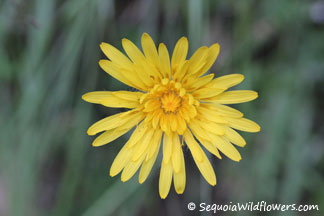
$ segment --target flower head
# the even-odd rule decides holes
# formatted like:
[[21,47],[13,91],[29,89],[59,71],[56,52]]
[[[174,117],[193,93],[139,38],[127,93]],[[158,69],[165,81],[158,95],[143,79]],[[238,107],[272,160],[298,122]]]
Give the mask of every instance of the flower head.
[[220,151],[235,162],[241,160],[240,154],[232,144],[242,147],[247,143],[234,129],[249,132],[257,132],[261,129],[256,123],[243,117],[241,112],[223,104],[234,104],[254,100],[258,96],[256,92],[247,90],[238,90],[226,91],[231,87],[243,81],[244,76],[239,74],[226,75],[214,79],[214,74],[203,75],[211,68],[219,53],[220,47],[217,43],[209,47],[201,47],[193,54],[191,58],[187,60],[188,44],[187,38],[183,37],[176,44],[170,61],[169,53],[165,45],[161,43],[157,50],[152,38],[146,32],[142,36],[142,47],[143,53],[130,41],[126,39],[121,40],[123,47],[128,57],[112,46],[103,42],[100,47],[109,60],[100,60],[99,64],[103,70],[116,79],[139,90],[134,92],[126,91],[98,91],[88,93],[82,96],[85,101],[115,108],[122,107],[130,110],[107,117],[93,124],[87,131],[90,136],[102,132],[93,142],[93,146],[100,146],[111,142],[131,130],[135,128],[129,139],[118,154],[113,163],[110,170],[110,175],[114,176],[121,172],[121,181],[128,181],[140,168],[139,183],[143,183],[148,176],[155,162],[161,146],[163,155],[160,172],[159,190],[162,199],[168,195],[173,178],[176,193],[182,194],[186,185],[185,162],[182,147],[187,145],[199,170],[209,184],[216,185],[216,177],[213,169],[202,147],[203,147],[221,160]]

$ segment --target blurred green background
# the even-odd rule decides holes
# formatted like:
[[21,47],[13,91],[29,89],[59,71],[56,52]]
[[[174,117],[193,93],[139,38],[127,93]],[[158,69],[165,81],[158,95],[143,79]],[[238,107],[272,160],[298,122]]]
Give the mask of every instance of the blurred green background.
[[[186,205],[191,201],[197,204],[201,202],[223,204],[265,201],[269,203],[295,204],[317,204],[322,211],[300,212],[293,211],[279,212],[218,212],[219,215],[323,215],[324,201],[324,51],[324,1],[278,0],[267,1],[253,0],[230,1],[212,0],[133,0],[1,0],[0,5],[0,196],[0,216],[43,215],[55,216],[78,215],[87,216],[126,215],[200,215],[199,211],[189,212]],[[172,187],[167,200],[161,200],[158,193],[159,160],[155,165],[155,169],[143,185],[138,185],[136,176],[126,183],[121,183],[120,177],[111,178],[108,172],[114,158],[127,139],[127,135],[101,148],[91,147],[92,137],[87,137],[86,130],[92,123],[104,117],[121,111],[87,103],[81,100],[81,94],[96,90],[120,90],[129,88],[110,77],[99,68],[98,61],[104,57],[99,48],[99,44],[104,41],[121,49],[121,39],[125,37],[139,45],[142,32],[150,33],[156,43],[165,42],[171,52],[180,36],[188,36],[190,45],[190,54],[199,47],[217,42],[221,44],[221,53],[211,71],[215,76],[233,73],[243,73],[247,79],[237,88],[257,90],[260,96],[256,101],[237,106],[249,118],[259,123],[263,129],[257,134],[241,133],[247,140],[247,147],[239,149],[243,158],[239,164],[228,159],[212,159],[218,182],[215,187],[209,186],[202,178],[192,159],[191,153],[185,150],[187,174],[187,186],[183,195],[177,196]]]

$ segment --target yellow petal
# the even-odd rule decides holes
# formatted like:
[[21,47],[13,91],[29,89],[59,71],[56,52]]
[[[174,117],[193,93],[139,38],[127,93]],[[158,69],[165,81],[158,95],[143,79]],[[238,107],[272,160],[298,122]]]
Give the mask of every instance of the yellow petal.
[[178,173],[174,172],[173,173],[174,185],[175,189],[178,194],[182,194],[184,192],[186,184],[186,178],[185,163],[182,151],[181,150],[180,161],[180,165],[181,163],[180,170]]
[[172,137],[173,143],[172,158],[172,162],[173,168],[175,172],[176,173],[180,172],[181,166],[181,157],[183,157],[182,152],[181,144],[180,143],[179,137],[175,132]]
[[154,132],[154,130],[155,129],[151,128],[147,130],[147,132],[138,143],[138,144],[134,146],[134,153],[132,157],[132,161],[136,161],[146,152]]
[[130,129],[119,130],[119,128],[114,129],[110,130],[109,130],[103,133],[99,136],[93,141],[92,145],[96,147],[101,146],[107,144],[111,142],[128,132]]
[[87,131],[88,135],[94,135],[105,130],[110,130],[120,126],[131,118],[133,113],[130,111],[126,112],[125,112],[113,115],[105,118],[93,124]]
[[168,134],[170,134],[171,131],[170,124],[169,125],[167,114],[162,114],[160,118],[160,126],[163,131]]
[[188,109],[186,109],[183,105],[182,107],[178,109],[178,113],[181,118],[182,119],[183,119],[187,122],[191,121],[190,120],[190,118],[189,114]]
[[[186,110],[183,112],[187,112],[184,114],[189,115],[189,118],[194,118],[197,114],[197,108],[196,110],[195,106],[191,105],[183,104],[182,107],[183,110]],[[184,117],[185,119],[187,118],[185,117]]]
[[129,161],[132,155],[132,149],[128,149],[125,145],[120,151],[114,160],[110,169],[110,176],[112,176],[112,177],[118,174],[126,165]]
[[122,38],[122,45],[125,51],[129,57],[134,63],[138,63],[139,64],[144,60],[144,56],[142,52],[138,49],[136,45],[129,40],[124,38],[123,40]]
[[[161,105],[159,100],[154,98],[154,99],[149,100],[145,102],[144,107],[145,109],[142,111],[147,112],[151,112],[158,109]],[[150,120],[154,117],[152,115],[152,118]]]
[[216,147],[216,146],[209,142],[210,138],[205,132],[202,133],[203,130],[200,127],[196,126],[194,127],[190,127],[194,135],[198,140],[206,149],[217,157],[221,159],[221,157]]
[[203,158],[202,162],[197,161],[195,160],[197,166],[201,173],[205,179],[210,185],[215,186],[216,184],[216,176],[212,166],[204,152],[203,154]]
[[243,117],[243,113],[235,109],[225,105],[214,103],[212,104],[203,104],[202,106],[206,107],[206,108],[214,110],[218,112],[219,114],[220,115],[230,117],[236,118],[240,118]]
[[141,164],[142,164],[145,157],[145,155],[142,155],[140,159],[136,161],[129,161],[128,163],[123,170],[121,177],[121,181],[123,181],[124,182],[129,180],[136,172],[139,168]]
[[163,112],[159,109],[160,110],[158,110],[155,112],[154,113],[152,121],[152,126],[155,130],[156,129],[159,122],[161,116]]
[[206,63],[197,75],[198,76],[200,76],[207,72],[209,70],[216,60],[219,54],[220,48],[219,44],[217,42],[210,47],[209,48],[208,56],[206,60]]
[[119,97],[113,96],[115,95],[111,95],[109,96],[104,98],[101,102],[101,104],[107,107],[120,108],[134,108],[138,106],[139,104],[139,102],[137,101],[131,101],[123,99],[122,99]]
[[234,104],[247,102],[253,100],[257,98],[258,96],[257,92],[249,90],[235,90],[231,91],[227,91],[217,96],[210,99],[210,101],[219,103],[224,104]]
[[194,91],[193,96],[197,98],[204,99],[202,98],[207,98],[216,96],[223,92],[224,92],[225,89],[217,88],[201,88],[201,89]]
[[121,91],[114,91],[116,92],[112,92],[112,96],[113,95],[121,99],[131,101],[137,101],[135,102],[139,101],[140,97],[144,94],[140,92]]
[[216,111],[209,109],[206,108],[202,106],[200,106],[199,108],[198,106],[198,111],[201,116],[204,117],[210,121],[217,123],[227,123],[227,122],[224,116],[219,115]]
[[100,104],[101,101],[105,98],[110,96],[111,94],[111,92],[109,91],[93,91],[95,92],[90,92],[83,95],[82,94],[82,98],[85,102],[86,101],[90,103],[93,103]]
[[203,154],[204,154],[201,149],[199,145],[194,138],[191,133],[187,130],[184,134],[184,138],[186,143],[190,150],[195,160],[195,161],[202,162],[203,158]]
[[107,73],[116,79],[130,86],[138,89],[142,89],[140,86],[136,85],[128,79],[130,73],[127,74],[126,72],[128,71],[124,70],[121,70],[115,63],[108,60],[100,60],[99,63],[100,67]]
[[172,60],[171,62],[172,68],[174,68],[178,65],[182,64],[186,59],[188,51],[188,41],[186,37],[183,37],[179,39],[174,49],[172,56]]
[[177,123],[177,127],[178,125],[177,130],[178,134],[182,135],[186,129],[187,127],[185,120],[183,118],[182,119],[180,115],[176,115]]
[[138,113],[133,114],[127,121],[120,126],[119,125],[119,129],[130,129],[134,127],[136,125],[142,120],[143,120],[144,116],[145,115],[141,112],[136,112]]
[[148,150],[148,155],[147,153],[146,161],[150,159],[157,150],[158,152],[160,147],[162,136],[162,130],[158,129],[155,129],[155,130],[150,147]]
[[197,123],[197,121],[193,119],[193,120],[190,121],[189,125],[190,129],[195,133],[193,134],[199,134],[199,136],[205,139],[209,139],[209,137],[207,131],[202,128],[201,128],[199,123]]
[[170,160],[172,153],[172,144],[173,146],[172,134],[168,135],[170,134],[164,133],[163,144],[163,161],[164,163],[168,163]]
[[[154,116],[154,113],[157,111],[151,106],[148,107],[143,109],[143,113],[144,111],[146,114],[146,118],[145,118],[144,122],[147,123],[151,122]],[[145,112],[149,112],[147,113]]]
[[199,140],[202,145],[210,152],[218,158],[221,159],[223,158],[221,156],[215,145],[213,145],[210,141],[204,140]]
[[193,156],[195,162],[197,166],[201,173],[208,183],[212,185],[212,186],[216,185],[216,177],[213,169],[207,157],[199,145],[194,139],[190,132],[186,131],[184,135],[185,141],[187,144]]
[[139,126],[138,125],[134,131],[126,144],[128,148],[130,148],[134,146],[143,136],[146,132],[148,128],[147,129],[147,125],[142,122]]
[[225,75],[214,79],[212,82],[208,84],[208,87],[223,88],[227,89],[236,85],[240,83],[244,80],[244,76],[241,74],[231,74],[229,75]]
[[161,71],[165,79],[166,78],[170,78],[171,72],[170,59],[168,51],[166,47],[163,43],[160,43],[159,48],[158,47],[159,54],[161,65]]
[[132,74],[126,74],[130,76],[128,77],[131,78],[132,82],[134,78],[135,79],[140,83],[142,83],[141,86],[146,91],[151,88],[154,84],[154,80],[147,74],[145,69],[143,65],[135,63],[133,65],[133,76],[130,75]]
[[160,63],[158,53],[154,42],[150,36],[146,33],[143,33],[141,42],[142,44],[142,48],[146,58],[152,62],[152,63],[158,67],[160,66]]
[[117,49],[111,45],[106,43],[101,43],[100,46],[101,49],[108,58],[113,62],[122,67],[127,68],[131,68],[132,64],[130,60],[121,52]]
[[[186,74],[188,70],[189,65],[189,61],[187,60],[183,61],[180,65],[177,65],[176,69],[173,69],[173,74],[174,72],[172,79],[178,82],[178,81],[182,81],[183,78]],[[175,70],[177,71],[174,71]]]
[[194,124],[196,124],[208,132],[214,133],[218,135],[224,135],[224,129],[218,124],[208,120],[209,119],[201,118],[201,115],[199,118],[195,119],[192,120]]
[[204,86],[212,80],[214,76],[214,74],[211,74],[198,78],[194,75],[191,76],[187,78],[183,85],[185,87],[189,90],[191,91],[202,87]]
[[192,56],[189,61],[188,75],[192,75],[198,72],[199,72],[199,70],[203,68],[203,67],[206,63],[206,61],[208,54],[209,50],[208,47],[204,46],[197,49],[197,50]]
[[137,124],[138,124],[138,122],[142,120],[143,116],[143,113],[139,112],[138,113],[131,115],[130,118],[125,119],[123,122],[123,124],[116,128],[111,130],[107,130],[107,131],[103,133],[95,139],[92,145],[95,146],[100,146],[108,143],[111,142],[127,132]]
[[[159,152],[159,148],[157,148],[152,156],[149,160],[145,160],[142,165],[141,168],[139,176],[139,183],[142,184],[147,178],[152,169],[153,166],[156,160],[157,156]],[[157,144],[160,145],[160,143]]]
[[231,128],[229,127],[223,127],[225,132],[225,137],[232,143],[238,146],[243,147],[247,144],[246,143],[244,139],[241,135]]
[[173,173],[172,169],[172,165],[170,162],[166,164],[167,163],[162,162],[161,166],[159,182],[159,193],[161,198],[164,199],[166,198],[169,192],[171,186],[172,178],[172,173]]
[[226,118],[227,122],[228,120],[228,125],[233,128],[239,130],[249,132],[259,132],[260,130],[260,126],[256,123],[248,119],[244,118],[235,119],[233,118]]
[[170,114],[169,116],[168,114],[169,120],[170,125],[171,123],[171,130],[174,131],[172,132],[177,131],[177,126],[178,128],[176,116],[174,114]]
[[153,63],[145,60],[142,60],[141,65],[143,65],[143,69],[142,74],[144,71],[146,75],[147,74],[150,78],[156,82],[158,82],[162,79],[163,75],[157,68]]
[[241,160],[241,156],[237,149],[228,141],[219,136],[211,134],[211,142],[223,153],[228,157],[233,160],[238,162],[239,161]]

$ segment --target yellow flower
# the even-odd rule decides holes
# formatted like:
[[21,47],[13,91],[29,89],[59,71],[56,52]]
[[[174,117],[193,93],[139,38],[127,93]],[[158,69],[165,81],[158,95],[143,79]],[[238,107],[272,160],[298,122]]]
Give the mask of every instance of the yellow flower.
[[134,131],[115,159],[110,170],[110,175],[114,176],[122,172],[120,179],[124,182],[130,179],[140,167],[139,183],[143,183],[147,178],[155,162],[162,142],[163,158],[161,164],[159,184],[159,192],[162,199],[167,196],[173,179],[175,189],[178,194],[183,194],[186,184],[185,163],[182,148],[185,143],[190,150],[194,160],[201,173],[209,184],[216,185],[216,177],[213,169],[202,147],[221,159],[220,151],[234,161],[241,161],[241,155],[232,144],[242,147],[247,143],[234,129],[249,132],[257,132],[261,129],[256,123],[243,117],[241,112],[223,104],[232,104],[241,103],[253,100],[258,96],[257,92],[248,90],[238,90],[226,91],[231,87],[242,82],[245,76],[238,74],[225,75],[214,79],[214,74],[204,75],[214,63],[219,53],[220,47],[217,43],[209,47],[201,47],[194,53],[190,59],[186,59],[188,50],[188,41],[186,37],[182,37],[177,43],[174,49],[171,60],[166,46],[161,42],[157,50],[153,40],[148,34],[144,33],[141,40],[143,53],[130,41],[126,39],[122,39],[122,45],[128,57],[112,46],[106,43],[100,45],[103,52],[111,60],[100,60],[99,64],[105,72],[127,85],[139,90],[134,92],[126,91],[99,91],[87,93],[81,97],[86,101],[116,108],[129,108],[130,110],[104,118],[91,126],[87,132],[90,136],[102,132],[93,142],[93,146],[100,146],[111,142],[134,128]]

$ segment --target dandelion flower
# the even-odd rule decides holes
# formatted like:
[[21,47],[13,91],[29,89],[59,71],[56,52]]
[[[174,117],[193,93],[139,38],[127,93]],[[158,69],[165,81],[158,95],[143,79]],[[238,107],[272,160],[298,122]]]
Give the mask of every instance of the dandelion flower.
[[253,100],[258,97],[257,92],[248,90],[227,90],[243,81],[244,75],[234,74],[214,78],[214,74],[205,75],[214,63],[219,53],[220,46],[216,43],[209,47],[204,46],[199,49],[187,60],[188,42],[187,37],[183,37],[176,43],[171,60],[166,46],[162,43],[156,48],[154,41],[148,34],[144,33],[141,40],[143,52],[127,39],[122,39],[122,44],[127,56],[108,43],[101,43],[100,48],[109,59],[99,61],[100,67],[111,76],[138,91],[96,91],[85,94],[81,97],[88,102],[114,108],[128,108],[128,111],[109,116],[93,124],[87,132],[90,136],[102,132],[93,142],[93,146],[101,146],[111,142],[129,131],[134,129],[129,139],[115,158],[110,169],[110,175],[115,176],[121,172],[121,180],[124,182],[130,179],[139,169],[139,183],[143,183],[147,178],[155,162],[161,147],[163,156],[161,163],[159,183],[159,192],[162,199],[168,195],[173,178],[174,189],[179,195],[184,192],[186,181],[185,161],[182,149],[184,145],[188,147],[199,170],[208,183],[212,186],[216,185],[216,177],[212,166],[205,153],[206,149],[221,160],[219,151],[234,161],[240,161],[242,157],[234,145],[241,147],[245,146],[246,142],[234,129],[248,132],[257,132],[261,129],[256,123],[243,117],[241,112],[226,105],[241,103]]

